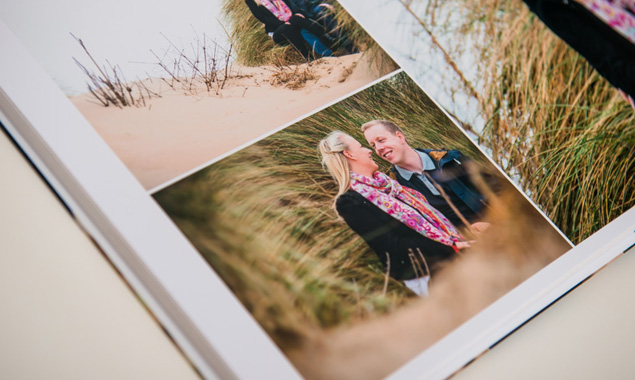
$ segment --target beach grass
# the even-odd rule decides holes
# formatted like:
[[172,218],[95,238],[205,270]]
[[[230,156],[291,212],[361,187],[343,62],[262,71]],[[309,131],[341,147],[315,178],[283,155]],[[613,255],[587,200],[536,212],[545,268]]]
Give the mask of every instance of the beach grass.
[[[519,0],[452,0],[443,2],[413,0],[401,2],[432,35],[437,35],[440,46],[456,64],[456,75],[464,78],[462,86],[456,86],[447,90],[463,92],[478,101],[481,115],[487,121],[478,142],[491,153],[494,160],[511,176],[518,179],[519,184],[575,244],[582,241],[635,204],[635,113],[612,86],[603,78],[579,55],[556,36]],[[471,81],[462,75],[475,67],[478,71]],[[476,58],[469,63],[459,58],[467,52]]]
[[[343,130],[364,142],[359,126],[365,122],[376,118],[389,119],[403,126],[413,146],[458,149],[486,166],[488,161],[469,140],[405,74],[401,73],[350,97],[258,142],[155,194],[155,198],[255,317],[282,348],[295,347],[308,334],[319,329],[350,324],[356,321],[386,314],[412,299],[412,294],[400,282],[387,278],[381,264],[369,247],[338,217],[333,208],[333,199],[337,191],[335,182],[321,166],[317,143],[332,130]],[[389,167],[381,161],[382,170]]]

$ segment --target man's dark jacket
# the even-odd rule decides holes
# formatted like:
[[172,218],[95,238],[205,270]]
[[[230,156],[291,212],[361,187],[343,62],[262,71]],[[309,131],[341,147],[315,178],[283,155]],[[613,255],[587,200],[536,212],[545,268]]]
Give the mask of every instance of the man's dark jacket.
[[[426,154],[433,160],[436,169],[428,172],[433,180],[441,187],[462,215],[471,223],[479,221],[482,217],[486,203],[485,197],[481,194],[473,183],[468,172],[467,167],[471,161],[458,150],[445,150],[415,149]],[[460,218],[442,196],[433,194],[418,176],[414,175],[409,180],[405,178],[393,167],[392,174],[398,182],[404,186],[414,189],[423,194],[431,205],[439,211],[456,226],[464,225]]]

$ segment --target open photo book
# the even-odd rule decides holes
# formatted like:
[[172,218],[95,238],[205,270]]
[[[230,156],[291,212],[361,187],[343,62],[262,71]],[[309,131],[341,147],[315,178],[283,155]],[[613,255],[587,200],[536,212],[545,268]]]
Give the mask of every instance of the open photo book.
[[430,1],[188,0],[178,5],[115,1],[107,4],[69,0],[52,4],[0,4],[0,123],[204,378],[213,379],[443,379],[455,373],[635,244],[635,113],[627,95],[610,84],[583,57],[552,33],[522,1]]

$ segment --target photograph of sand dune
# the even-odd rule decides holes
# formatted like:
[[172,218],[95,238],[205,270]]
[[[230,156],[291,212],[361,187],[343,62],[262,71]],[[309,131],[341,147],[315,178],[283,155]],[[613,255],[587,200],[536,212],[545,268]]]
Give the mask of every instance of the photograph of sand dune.
[[[336,2],[288,1],[281,10],[270,10],[260,2],[237,0],[192,0],[179,5],[116,1],[102,10],[99,5],[87,6],[78,1],[68,0],[53,7],[45,6],[33,15],[28,2],[18,5],[3,5],[2,10],[11,26],[78,109],[145,188],[154,189],[258,137],[295,120],[399,68]],[[33,20],[38,28],[30,28],[22,23],[10,24],[14,20]],[[64,13],[74,15],[73,19],[47,16]],[[99,10],[118,17],[101,18]],[[33,30],[48,30],[48,33],[33,33]]]
[[369,83],[383,73],[372,66],[372,62],[358,54],[339,57],[326,57],[311,63],[271,66],[243,67],[232,63],[228,76],[218,94],[206,92],[203,84],[192,94],[168,87],[154,79],[147,86],[154,89],[161,96],[147,101],[147,106],[126,108],[106,107],[95,103],[92,94],[79,95],[71,100],[142,184],[149,190],[162,185],[256,138],[292,121]]
[[[152,195],[306,379],[380,379],[391,373],[571,248],[571,244],[524,195],[511,184],[468,137],[447,116],[405,73],[400,72],[257,142]],[[400,169],[399,152],[413,152],[431,162],[429,188],[413,176],[407,190]],[[400,128],[395,134],[384,127],[388,120]],[[338,177],[337,163],[347,162]],[[351,184],[341,192],[341,179]]]

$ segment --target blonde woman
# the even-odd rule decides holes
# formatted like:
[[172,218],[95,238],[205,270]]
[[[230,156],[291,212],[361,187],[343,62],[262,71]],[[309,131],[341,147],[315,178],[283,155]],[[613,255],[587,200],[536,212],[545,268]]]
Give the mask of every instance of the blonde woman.
[[318,144],[323,164],[339,185],[339,190],[335,200],[335,208],[350,228],[360,235],[375,252],[393,278],[404,281],[405,285],[422,297],[427,295],[427,284],[430,274],[438,270],[442,262],[453,258],[459,250],[470,246],[451,223],[439,212],[431,206],[421,194],[414,190],[403,186],[383,173],[377,171],[378,167],[372,158],[372,151],[364,147],[352,137],[340,131],[333,131]]

